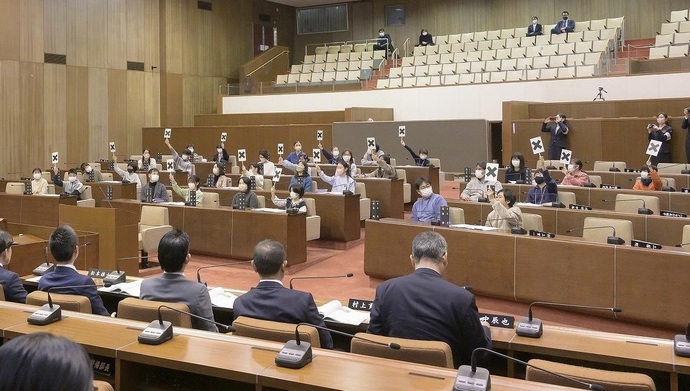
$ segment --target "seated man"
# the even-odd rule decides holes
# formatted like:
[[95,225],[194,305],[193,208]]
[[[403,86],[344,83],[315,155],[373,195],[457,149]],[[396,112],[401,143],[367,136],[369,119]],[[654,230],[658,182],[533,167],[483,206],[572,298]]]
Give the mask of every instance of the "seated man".
[[12,302],[25,303],[26,301],[27,292],[23,286],[17,273],[11,271],[6,269],[7,265],[10,263],[12,254],[12,247],[15,243],[12,236],[8,233],[0,230],[0,285],[4,292],[5,300]]
[[80,274],[75,268],[74,263],[79,254],[78,237],[74,230],[68,225],[62,225],[54,230],[51,234],[49,240],[49,246],[51,254],[57,263],[54,271],[47,273],[39,279],[38,290],[45,291],[53,287],[84,286],[80,287],[50,290],[54,293],[87,296],[91,303],[92,313],[102,315],[108,316],[109,314],[105,307],[101,298],[98,294],[96,286],[94,282],[90,277]]
[[417,192],[420,196],[413,205],[411,219],[412,221],[429,222],[433,220],[440,220],[440,208],[443,206],[447,206],[447,202],[441,195],[433,193],[433,188],[428,178],[421,177],[415,180],[414,187]]
[[79,201],[81,199],[81,195],[85,189],[84,185],[78,180],[77,173],[76,169],[69,169],[68,174],[68,182],[63,182],[60,178],[60,171],[55,165],[52,169],[54,174],[53,182],[56,185],[63,188],[62,195],[72,195],[76,196]]
[[461,199],[467,201],[488,201],[488,190],[491,189],[496,192],[500,191],[502,187],[501,183],[497,181],[487,179],[485,175],[487,162],[481,161],[476,163],[475,172],[475,178],[472,178],[467,184],[460,196]]
[[141,195],[141,200],[145,202],[168,202],[168,196],[166,186],[159,182],[159,169],[153,168],[149,171],[148,178],[149,176],[149,181],[146,185],[142,186]]
[[101,171],[92,167],[91,167],[89,163],[84,162],[80,166],[81,172],[82,170],[84,182],[102,182],[103,180]]
[[481,325],[474,296],[468,291],[443,279],[442,275],[448,263],[447,254],[447,243],[441,235],[435,232],[422,232],[415,237],[412,244],[411,262],[415,270],[412,274],[387,280],[377,287],[368,332],[373,334],[393,337],[446,342],[452,350],[455,367],[469,363],[473,350],[479,347],[492,348],[489,328]]
[[[236,299],[234,303],[233,314],[234,318],[244,316],[259,319],[296,324],[303,322],[325,327],[323,319],[318,312],[314,299],[310,293],[285,288],[281,281],[284,275],[287,264],[285,250],[279,242],[272,240],[263,240],[254,247],[252,266],[259,275],[260,281],[256,287]],[[332,337],[327,330],[319,330],[320,339],[322,348],[333,349]]]
[[552,34],[556,34],[567,33],[573,32],[575,27],[575,21],[569,19],[569,11],[562,11],[562,20],[557,23],[551,31]]
[[380,157],[376,155],[372,155],[372,160],[378,165],[378,169],[366,174],[362,174],[357,177],[363,178],[384,178],[393,180],[397,180],[397,172],[395,168],[390,165],[390,155],[385,154]]
[[[210,296],[207,287],[203,284],[187,279],[184,275],[184,270],[191,258],[189,251],[189,238],[187,234],[179,230],[174,230],[167,233],[161,238],[158,248],[158,259],[163,272],[162,276],[144,280],[141,285],[140,292],[140,299],[187,304],[189,312],[214,322]],[[218,330],[215,324],[192,317],[192,328],[217,332]]]

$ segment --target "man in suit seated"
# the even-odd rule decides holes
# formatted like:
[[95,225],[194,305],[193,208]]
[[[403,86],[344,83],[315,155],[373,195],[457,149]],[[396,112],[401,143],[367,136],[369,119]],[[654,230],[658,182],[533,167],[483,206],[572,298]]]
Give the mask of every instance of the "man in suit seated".
[[556,34],[567,33],[573,32],[575,27],[575,21],[569,19],[569,11],[562,11],[562,20],[558,22],[555,26],[551,31],[552,34]]
[[538,17],[534,16],[532,20],[532,24],[529,25],[527,31],[527,36],[530,37],[534,36],[541,35],[543,34],[542,27],[542,25],[538,23]]
[[6,269],[7,265],[10,263],[12,254],[12,247],[15,243],[12,236],[8,233],[0,230],[0,285],[2,287],[6,301],[22,303],[26,302],[27,291],[25,290],[17,273],[11,271]]
[[[257,286],[235,300],[233,310],[234,319],[240,316],[287,323],[310,323],[318,326],[325,327],[323,319],[319,314],[313,298],[310,293],[285,288],[281,281],[284,276],[287,263],[285,251],[281,243],[274,240],[263,240],[254,247],[252,266],[259,275],[260,281]],[[333,342],[330,333],[325,330],[319,330],[321,344],[322,348],[333,349]]]
[[435,232],[422,232],[415,237],[412,244],[412,253],[410,257],[415,270],[412,274],[387,280],[377,287],[368,332],[378,335],[410,339],[440,341],[446,342],[452,350],[455,367],[465,364],[469,364],[473,350],[480,347],[491,348],[492,344],[488,327],[481,324],[474,296],[468,291],[443,279],[442,275],[448,263],[447,256],[447,243],[441,235]]
[[79,254],[79,247],[77,233],[68,225],[62,225],[54,230],[51,234],[49,240],[49,246],[51,254],[56,262],[55,270],[42,276],[39,281],[38,290],[45,291],[55,287],[84,286],[75,288],[55,289],[51,290],[51,292],[62,294],[67,294],[85,296],[90,300],[92,313],[102,315],[108,316],[109,314],[105,307],[101,298],[98,294],[96,286],[94,282],[90,277],[80,274],[75,268],[74,263]]
[[[162,276],[144,280],[141,285],[140,292],[140,299],[187,304],[189,312],[214,322],[210,296],[207,287],[203,284],[187,279],[184,275],[184,270],[191,258],[189,251],[189,238],[187,234],[177,229],[165,234],[160,240],[158,248],[158,259],[163,272]],[[219,330],[215,324],[192,317],[192,328],[216,332]]]

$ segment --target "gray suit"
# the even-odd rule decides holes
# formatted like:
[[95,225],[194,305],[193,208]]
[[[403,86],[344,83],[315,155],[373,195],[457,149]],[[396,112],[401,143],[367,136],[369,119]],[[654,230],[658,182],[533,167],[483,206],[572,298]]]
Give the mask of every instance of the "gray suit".
[[[140,299],[187,304],[191,313],[213,321],[214,319],[210,297],[206,286],[195,281],[189,280],[182,274],[165,273],[161,276],[144,280],[141,285],[140,294]],[[218,330],[216,325],[212,323],[203,321],[192,317],[192,328],[217,332]]]

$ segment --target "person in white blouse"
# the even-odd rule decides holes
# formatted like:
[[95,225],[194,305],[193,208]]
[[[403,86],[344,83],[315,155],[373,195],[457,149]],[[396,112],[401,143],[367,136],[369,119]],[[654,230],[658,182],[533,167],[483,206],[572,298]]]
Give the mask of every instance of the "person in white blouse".
[[127,181],[131,183],[135,183],[139,192],[141,188],[141,181],[137,172],[138,167],[136,162],[130,161],[127,165],[127,171],[123,170],[118,166],[117,161],[117,156],[113,153],[112,157],[114,162],[113,167],[115,172],[121,176],[123,181]]
[[354,194],[356,187],[356,181],[351,177],[348,164],[344,162],[339,162],[336,166],[335,176],[327,176],[321,169],[319,165],[316,165],[317,173],[322,180],[332,186],[330,193],[343,193],[344,191],[348,191]]

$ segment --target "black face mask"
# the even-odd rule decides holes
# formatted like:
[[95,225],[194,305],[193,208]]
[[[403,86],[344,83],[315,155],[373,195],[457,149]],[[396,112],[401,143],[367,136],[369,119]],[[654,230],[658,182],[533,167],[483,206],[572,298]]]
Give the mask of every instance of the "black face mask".
[[129,168],[128,167],[127,172],[131,174],[132,172],[133,174],[134,170],[133,168]]
[[568,16],[563,16],[563,20],[567,20],[568,18]]
[[649,177],[647,178],[641,178],[641,181],[644,186],[649,186],[650,183],[651,185],[652,180],[653,179]]
[[535,177],[534,179],[537,185],[538,183],[538,185],[544,183],[544,178],[540,176],[539,177]]

